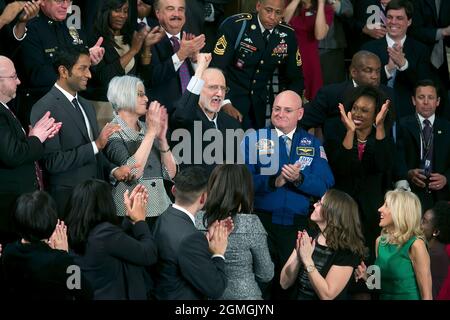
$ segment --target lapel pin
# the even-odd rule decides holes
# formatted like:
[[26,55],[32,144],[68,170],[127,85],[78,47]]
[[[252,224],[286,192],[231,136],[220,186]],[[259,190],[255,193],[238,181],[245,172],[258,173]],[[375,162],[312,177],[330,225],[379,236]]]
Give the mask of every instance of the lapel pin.
[[251,30],[255,30],[256,29],[256,25],[254,24],[251,25]]
[[437,133],[440,134],[443,132],[440,130],[438,130]]

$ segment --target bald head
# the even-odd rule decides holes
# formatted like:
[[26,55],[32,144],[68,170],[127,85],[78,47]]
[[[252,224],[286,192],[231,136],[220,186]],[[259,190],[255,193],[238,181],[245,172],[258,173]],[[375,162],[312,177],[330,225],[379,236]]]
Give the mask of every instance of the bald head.
[[358,85],[370,85],[378,87],[380,83],[380,77],[381,63],[379,57],[375,54],[371,52],[365,50],[361,50],[354,54],[350,67],[350,73],[352,78],[356,83]]
[[281,131],[286,134],[294,130],[297,126],[297,122],[302,118],[304,110],[303,111],[301,97],[295,92],[290,90],[286,90],[277,95],[274,102],[271,117],[272,124]]
[[20,80],[18,79],[14,65],[12,61],[8,58],[4,56],[0,56],[0,101],[7,104],[10,100],[15,99],[17,86],[20,84]]

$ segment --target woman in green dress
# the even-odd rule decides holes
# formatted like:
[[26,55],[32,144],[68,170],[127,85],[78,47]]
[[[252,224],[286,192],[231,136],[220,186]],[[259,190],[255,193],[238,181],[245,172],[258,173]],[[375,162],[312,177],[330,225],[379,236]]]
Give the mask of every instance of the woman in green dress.
[[[382,230],[381,234],[376,241],[376,259],[375,264],[379,267],[381,283],[380,300],[432,300],[432,281],[430,267],[430,259],[425,242],[424,236],[420,226],[421,216],[421,207],[420,202],[416,195],[411,192],[399,190],[386,192],[384,205],[379,209],[380,215],[380,226]],[[356,272],[356,278],[367,278],[366,267],[363,262]]]

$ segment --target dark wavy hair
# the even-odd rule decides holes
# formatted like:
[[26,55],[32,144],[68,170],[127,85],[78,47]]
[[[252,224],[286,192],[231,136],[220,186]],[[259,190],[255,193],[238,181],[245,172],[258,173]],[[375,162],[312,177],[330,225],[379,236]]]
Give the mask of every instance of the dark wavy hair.
[[250,213],[253,211],[253,183],[251,174],[245,165],[239,164],[223,164],[215,167],[209,179],[207,191],[208,195],[205,207],[205,214],[203,218],[203,224],[209,226],[215,221],[224,219],[230,216],[235,216],[237,212]]
[[[102,36],[106,42],[108,42],[115,47],[118,45],[115,43],[113,34],[111,30],[110,23],[111,12],[115,10],[119,9],[126,4],[129,0],[104,0],[98,13],[96,21],[94,25],[94,30],[98,36]],[[123,42],[126,44],[131,44],[131,42],[133,31],[133,26],[131,21],[130,23],[130,16],[128,13],[128,17],[120,33],[123,35]]]
[[103,222],[109,222],[113,224],[118,224],[118,219],[110,185],[102,180],[93,179],[83,182],[75,187],[72,194],[67,207],[67,216],[66,223],[68,226],[68,234],[69,242],[74,251],[79,254],[84,254],[86,243],[90,232],[94,227]]
[[[367,97],[375,101],[375,105],[374,120],[381,109],[383,105],[388,98],[386,94],[378,88],[370,85],[362,85],[364,86],[359,86],[353,89],[350,95],[349,99],[347,99],[345,105],[347,111],[351,111],[354,104],[359,98],[363,97]],[[390,135],[390,130],[392,126],[395,119],[395,108],[391,99],[389,109],[385,118],[384,123],[386,135]]]
[[450,244],[450,203],[446,201],[439,201],[435,203],[434,207],[430,209],[433,214],[432,222],[433,230],[438,230],[439,232],[436,238],[439,242],[446,244]]
[[23,194],[17,199],[15,211],[13,217],[13,226],[18,234],[27,241],[32,242],[37,242],[45,239],[49,239],[55,229],[57,222],[57,213],[56,204],[49,194],[43,191],[34,191],[36,192]]
[[354,199],[346,193],[335,189],[331,189],[326,192],[322,203],[321,212],[327,224],[322,233],[325,237],[327,246],[334,250],[349,250],[363,258],[367,251],[364,245],[364,238],[361,227],[358,206]]

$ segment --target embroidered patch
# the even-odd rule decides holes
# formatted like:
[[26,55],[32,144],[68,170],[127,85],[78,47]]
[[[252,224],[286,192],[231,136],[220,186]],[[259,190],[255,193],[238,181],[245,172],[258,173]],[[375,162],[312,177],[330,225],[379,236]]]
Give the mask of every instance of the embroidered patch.
[[69,28],[69,33],[70,35],[73,39],[73,44],[78,45],[83,44],[83,40],[80,37],[76,28],[72,26],[70,27]]
[[297,49],[296,56],[296,60],[297,66],[301,66],[302,64],[302,59],[300,54],[299,49]]
[[227,46],[227,42],[225,36],[226,35],[222,35],[218,40],[216,44],[214,49],[214,53],[218,55],[224,55]]
[[300,164],[300,170],[302,170],[306,168],[308,166],[310,166],[313,160],[313,158],[312,157],[304,156],[300,156],[298,160],[295,162]]
[[258,150],[259,154],[273,154],[274,152],[275,143],[273,140],[265,139],[260,139],[256,144],[256,149]]
[[296,150],[297,155],[301,156],[305,156],[314,157],[315,153],[315,151],[314,147],[297,147]]
[[304,146],[308,146],[312,144],[312,140],[305,137],[306,138],[302,138],[300,142],[301,145]]

